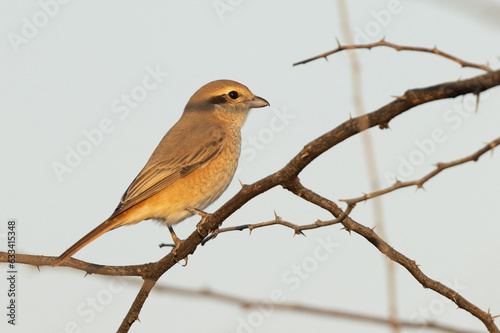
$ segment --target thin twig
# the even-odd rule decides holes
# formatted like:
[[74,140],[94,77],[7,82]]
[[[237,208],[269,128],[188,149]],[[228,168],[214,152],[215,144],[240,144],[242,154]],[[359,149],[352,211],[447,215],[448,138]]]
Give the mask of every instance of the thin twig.
[[291,222],[285,221],[280,217],[275,214],[275,219],[273,220],[259,223],[242,225],[217,229],[203,240],[202,245],[204,245],[209,241],[217,237],[221,233],[232,231],[240,231],[244,230],[249,229],[250,233],[255,229],[268,226],[277,225],[285,226],[294,230],[294,235],[304,235],[303,230],[309,230],[336,224],[341,223],[344,218],[348,216],[351,212],[355,205],[348,205],[345,211],[342,215],[337,218],[330,220],[324,221],[318,220],[313,223],[305,225],[301,225],[295,224]]
[[388,42],[383,37],[380,41],[372,43],[365,44],[351,45],[342,45],[337,41],[338,45],[335,49],[301,61],[294,63],[293,66],[309,63],[309,62],[324,58],[327,59],[328,56],[339,52],[344,50],[363,49],[369,49],[382,46],[392,48],[398,51],[414,51],[435,54],[455,62],[459,64],[463,67],[467,67],[480,69],[489,72],[493,71],[488,65],[476,64],[471,62],[465,61],[459,58],[442,51],[438,50],[436,47],[432,48],[405,46],[400,45]]
[[416,180],[403,182],[398,180],[390,187],[370,193],[365,194],[359,197],[348,199],[341,199],[339,200],[348,204],[354,204],[374,198],[394,191],[398,189],[412,186],[416,186],[417,189],[422,188],[425,183],[441,172],[446,169],[473,161],[477,161],[484,154],[489,151],[493,151],[496,146],[500,145],[500,138],[492,141],[479,150],[472,154],[463,158],[446,163],[437,163],[435,169],[421,178]]

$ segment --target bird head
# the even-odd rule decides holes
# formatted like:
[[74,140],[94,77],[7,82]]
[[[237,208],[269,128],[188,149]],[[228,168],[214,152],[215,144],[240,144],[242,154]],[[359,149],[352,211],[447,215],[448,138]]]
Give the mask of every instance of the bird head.
[[197,91],[193,95],[188,102],[185,108],[185,112],[196,111],[204,113],[209,113],[214,116],[235,126],[241,127],[243,124],[250,109],[255,108],[259,108],[269,106],[269,103],[264,99],[255,95],[245,86],[237,82],[229,80],[215,80],[203,86]]

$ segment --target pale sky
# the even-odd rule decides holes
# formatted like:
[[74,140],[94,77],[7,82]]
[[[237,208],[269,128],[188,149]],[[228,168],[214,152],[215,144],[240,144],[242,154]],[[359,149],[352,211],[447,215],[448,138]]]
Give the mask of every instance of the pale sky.
[[[229,189],[206,210],[212,213],[240,189],[239,181],[250,184],[282,168],[305,144],[343,122],[353,113],[350,66],[344,53],[293,68],[291,64],[337,47],[335,37],[342,41],[337,1],[188,1],[5,1],[0,1],[0,88],[1,132],[0,245],[4,252],[8,219],[17,219],[18,253],[57,256],[109,216],[166,131],[178,120],[189,97],[206,82],[223,78],[239,81],[270,102],[270,108],[252,110],[242,131],[243,145],[238,172]],[[365,239],[335,226],[307,231],[307,237],[292,237],[293,231],[277,225],[257,230],[225,233],[196,251],[185,268],[178,264],[161,278],[157,284],[195,289],[204,288],[253,300],[296,303],[386,317],[387,312],[385,257]],[[425,185],[425,190],[405,189],[383,196],[384,218],[389,245],[417,262],[426,275],[451,287],[480,308],[500,315],[500,252],[499,155],[497,151],[471,163],[445,171]],[[435,163],[451,161],[473,153],[499,136],[499,88],[482,95],[478,113],[474,113],[475,99],[470,96],[422,105],[390,121],[390,130],[371,129],[381,184],[389,186],[393,176],[411,181],[431,171]],[[372,1],[349,1],[350,22],[356,42],[374,42],[385,36],[388,41],[413,46],[436,47],[466,60],[500,68],[498,36],[500,1]],[[85,277],[83,272],[72,269],[17,265],[17,326],[6,323],[7,281],[0,277],[1,332],[115,332],[139,290],[138,278],[113,278],[95,275]],[[207,299],[180,296],[153,290],[130,332],[390,332],[389,328],[321,316],[283,312],[271,309],[251,310]],[[374,111],[405,91],[483,74],[480,70],[465,68],[435,55],[378,48],[358,52],[362,73],[364,103],[368,112]],[[354,197],[370,190],[360,136],[356,136],[320,156],[299,175],[304,185],[332,200]],[[149,221],[106,233],[74,256],[93,263],[116,265],[142,264],[162,258],[168,252],[157,245],[171,240],[168,229]],[[433,291],[423,289],[405,269],[397,267],[398,310],[401,320],[429,321],[485,332],[483,324]],[[332,218],[328,213],[278,187],[252,200],[225,221],[223,227],[273,220],[275,211],[285,220],[303,225]],[[373,228],[372,202],[358,205],[351,215],[358,222]],[[174,228],[182,239],[192,233],[199,218],[195,216]]]

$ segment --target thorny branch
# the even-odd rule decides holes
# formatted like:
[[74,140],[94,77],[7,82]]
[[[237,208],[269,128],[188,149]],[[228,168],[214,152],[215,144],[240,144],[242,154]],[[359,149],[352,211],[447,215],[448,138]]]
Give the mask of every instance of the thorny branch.
[[[308,201],[330,212],[338,219],[345,212],[331,201],[302,186],[298,179],[298,174],[317,157],[334,146],[355,135],[372,127],[388,128],[389,121],[414,107],[428,102],[455,97],[471,93],[478,95],[488,89],[500,85],[500,69],[465,80],[444,83],[425,88],[409,90],[402,96],[377,110],[365,115],[350,119],[306,145],[284,168],[250,185],[244,185],[241,190],[214,213],[203,216],[195,231],[174,250],[157,262],[143,265],[120,267],[101,266],[83,263],[75,259],[68,260],[65,265],[88,269],[95,273],[109,274],[113,269],[117,275],[139,275],[145,280],[142,287],[117,332],[128,332],[132,324],[136,321],[144,303],[157,280],[180,260],[193,253],[206,237],[220,226],[224,220],[254,197],[280,185]],[[341,221],[346,230],[358,233],[389,258],[403,266],[426,288],[430,288],[449,299],[481,321],[490,332],[500,332],[494,323],[491,314],[480,309],[451,289],[428,277],[419,269],[415,262],[393,249],[372,230],[356,222],[349,217],[345,217]],[[33,265],[46,265],[55,261],[56,257],[44,257],[34,260],[33,256],[25,256],[25,260]],[[7,262],[7,253],[0,253],[0,262]]]
[[466,157],[447,163],[437,163],[435,169],[421,178],[413,181],[402,182],[398,180],[391,186],[374,192],[365,194],[359,197],[348,199],[341,199],[339,200],[345,202],[349,205],[351,205],[364,201],[389,193],[401,188],[412,186],[417,186],[417,189],[422,188],[425,183],[444,170],[458,165],[473,161],[477,161],[482,155],[489,151],[493,153],[493,149],[500,144],[500,138],[497,138],[478,151]]
[[[346,230],[355,232],[365,238],[381,252],[389,258],[407,269],[414,277],[419,282],[426,288],[429,288],[435,291],[451,300],[461,308],[467,311],[483,322],[490,332],[500,332],[494,323],[493,318],[489,312],[483,311],[450,288],[426,276],[420,269],[414,260],[410,259],[394,249],[378,236],[373,229],[366,227],[347,217],[342,222]],[[304,187],[297,178],[292,182],[287,185],[287,189],[308,201],[329,211],[335,216],[340,216],[343,211],[333,202]]]
[[476,64],[471,62],[465,61],[459,58],[442,51],[438,50],[436,47],[432,48],[405,46],[400,45],[388,42],[383,37],[380,41],[372,43],[365,44],[349,45],[343,45],[337,40],[338,45],[335,49],[301,61],[294,63],[293,66],[304,64],[323,58],[327,59],[327,57],[331,55],[345,50],[364,49],[369,49],[382,46],[392,48],[398,51],[414,51],[435,54],[455,62],[459,64],[463,67],[467,67],[480,69],[489,72],[493,71],[492,70],[489,65]]
[[298,225],[291,222],[285,221],[279,216],[275,214],[275,219],[270,221],[253,224],[248,224],[237,226],[216,229],[213,233],[208,236],[202,241],[201,245],[205,245],[208,241],[213,239],[218,236],[218,234],[230,231],[241,231],[247,229],[249,230],[251,235],[253,230],[259,228],[274,225],[281,225],[289,228],[294,230],[294,235],[304,235],[302,231],[305,230],[314,229],[331,225],[341,223],[343,219],[347,217],[354,208],[356,204],[351,204],[353,205],[348,205],[344,213],[339,216],[339,217],[332,220],[324,221],[318,220],[313,223],[305,225]]
[[259,223],[242,225],[222,228],[217,229],[203,240],[202,245],[215,238],[221,233],[232,231],[240,231],[248,229],[250,233],[255,229],[275,225],[281,225],[290,228],[294,230],[294,235],[303,234],[303,230],[313,229],[340,223],[347,217],[354,208],[357,203],[365,201],[394,191],[398,189],[412,186],[416,186],[421,189],[425,183],[441,172],[446,169],[473,161],[477,161],[483,155],[489,151],[493,152],[494,148],[500,144],[500,138],[495,139],[476,152],[463,158],[450,162],[445,163],[441,162],[436,164],[436,168],[431,172],[419,179],[412,181],[402,182],[398,180],[392,186],[371,193],[367,193],[359,197],[348,199],[340,199],[338,200],[347,203],[347,209],[339,217],[328,221],[322,221],[318,220],[313,223],[305,225],[298,225],[291,222],[285,221],[280,217],[276,215],[274,220]]

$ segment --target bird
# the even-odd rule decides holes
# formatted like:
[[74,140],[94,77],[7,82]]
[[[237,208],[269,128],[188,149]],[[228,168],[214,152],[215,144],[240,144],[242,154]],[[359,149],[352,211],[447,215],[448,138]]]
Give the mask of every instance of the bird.
[[176,244],[180,241],[173,231],[172,226],[182,221],[197,211],[201,211],[222,195],[233,179],[238,163],[241,147],[241,129],[251,109],[269,106],[268,102],[263,98],[256,96],[244,85],[232,80],[217,80],[208,83],[197,90],[188,101],[181,116],[159,143],[144,167],[126,190],[111,216],[70,247],[55,260],[52,266],[58,266],[66,261],[79,250],[103,234],[119,227],[138,223],[145,220],[156,220],[168,227]]

